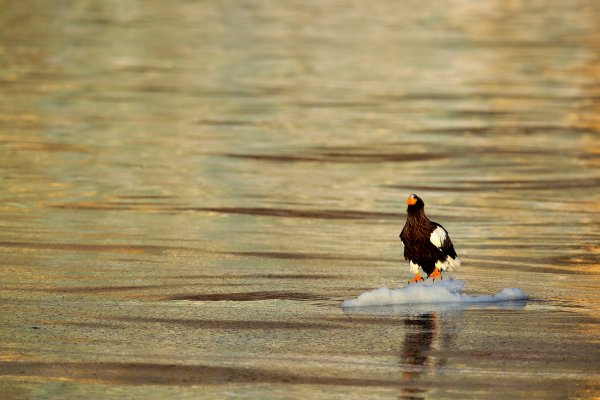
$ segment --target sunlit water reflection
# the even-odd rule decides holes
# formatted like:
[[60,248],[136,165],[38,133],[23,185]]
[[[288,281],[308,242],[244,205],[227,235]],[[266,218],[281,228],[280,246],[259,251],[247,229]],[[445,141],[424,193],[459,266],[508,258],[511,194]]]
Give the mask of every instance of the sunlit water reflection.
[[[600,138],[599,2],[580,0],[560,4],[537,1],[342,2],[288,1],[123,2],[86,0],[71,4],[60,2],[4,3],[0,15],[0,149],[1,303],[0,391],[8,398],[43,397],[245,397],[494,398],[595,397],[599,392]],[[454,275],[467,283],[468,294],[493,294],[506,287],[521,287],[532,299],[521,308],[477,307],[448,312],[432,310],[344,314],[340,302],[377,286],[401,287],[409,277],[398,236],[404,221],[405,196],[415,191],[425,200],[429,217],[448,228],[464,266]]]

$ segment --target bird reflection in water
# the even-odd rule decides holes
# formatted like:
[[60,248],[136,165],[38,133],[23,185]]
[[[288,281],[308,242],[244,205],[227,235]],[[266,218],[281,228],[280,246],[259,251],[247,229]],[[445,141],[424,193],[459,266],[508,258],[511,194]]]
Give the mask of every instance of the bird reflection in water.
[[424,372],[428,376],[437,367],[443,366],[446,360],[435,357],[430,354],[432,349],[440,349],[450,342],[451,339],[448,333],[443,332],[439,316],[436,313],[430,312],[416,315],[408,315],[404,321],[406,332],[406,336],[402,350],[400,364],[401,362],[403,388],[399,398],[404,399],[420,399],[426,397],[428,388],[429,382],[423,383],[419,382],[420,377]]

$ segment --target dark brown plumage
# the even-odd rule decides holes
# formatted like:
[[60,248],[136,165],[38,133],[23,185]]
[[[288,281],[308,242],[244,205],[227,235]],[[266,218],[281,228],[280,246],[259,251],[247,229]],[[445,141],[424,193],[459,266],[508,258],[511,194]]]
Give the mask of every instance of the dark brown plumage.
[[461,262],[456,253],[447,231],[438,223],[430,221],[424,213],[424,201],[415,194],[411,194],[407,200],[407,221],[400,234],[400,238],[404,245],[404,256],[409,262],[411,272],[415,275],[408,283],[424,280],[418,274],[419,266],[429,277],[442,279],[441,271],[451,271],[459,267]]

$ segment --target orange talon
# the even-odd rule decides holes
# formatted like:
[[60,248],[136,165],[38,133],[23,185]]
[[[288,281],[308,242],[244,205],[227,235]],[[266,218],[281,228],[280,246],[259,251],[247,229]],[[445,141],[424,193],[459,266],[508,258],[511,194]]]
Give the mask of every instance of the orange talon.
[[408,281],[408,284],[410,284],[414,282],[423,281],[423,278],[419,276],[418,272],[413,278]]
[[441,273],[439,269],[435,268],[433,272],[427,276],[429,277],[427,278],[431,278],[430,277],[435,281],[435,279],[439,277],[440,280],[444,279],[443,278]]

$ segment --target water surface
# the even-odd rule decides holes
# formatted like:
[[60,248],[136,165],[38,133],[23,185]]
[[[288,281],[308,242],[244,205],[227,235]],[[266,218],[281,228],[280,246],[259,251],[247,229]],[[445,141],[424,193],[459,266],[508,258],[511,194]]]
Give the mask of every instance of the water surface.
[[[286,1],[125,2],[88,0],[77,2],[2,2],[0,17],[0,287],[0,391],[4,398],[203,398],[592,398],[600,396],[600,191],[600,4],[594,1],[547,2],[411,1]],[[409,278],[398,235],[405,219],[405,197],[415,191],[426,201],[428,216],[446,227],[464,264],[454,277],[467,281],[468,294],[493,294],[506,287],[521,287],[531,298],[526,304],[460,308],[396,308],[345,313],[340,302],[378,286],[401,287]]]

